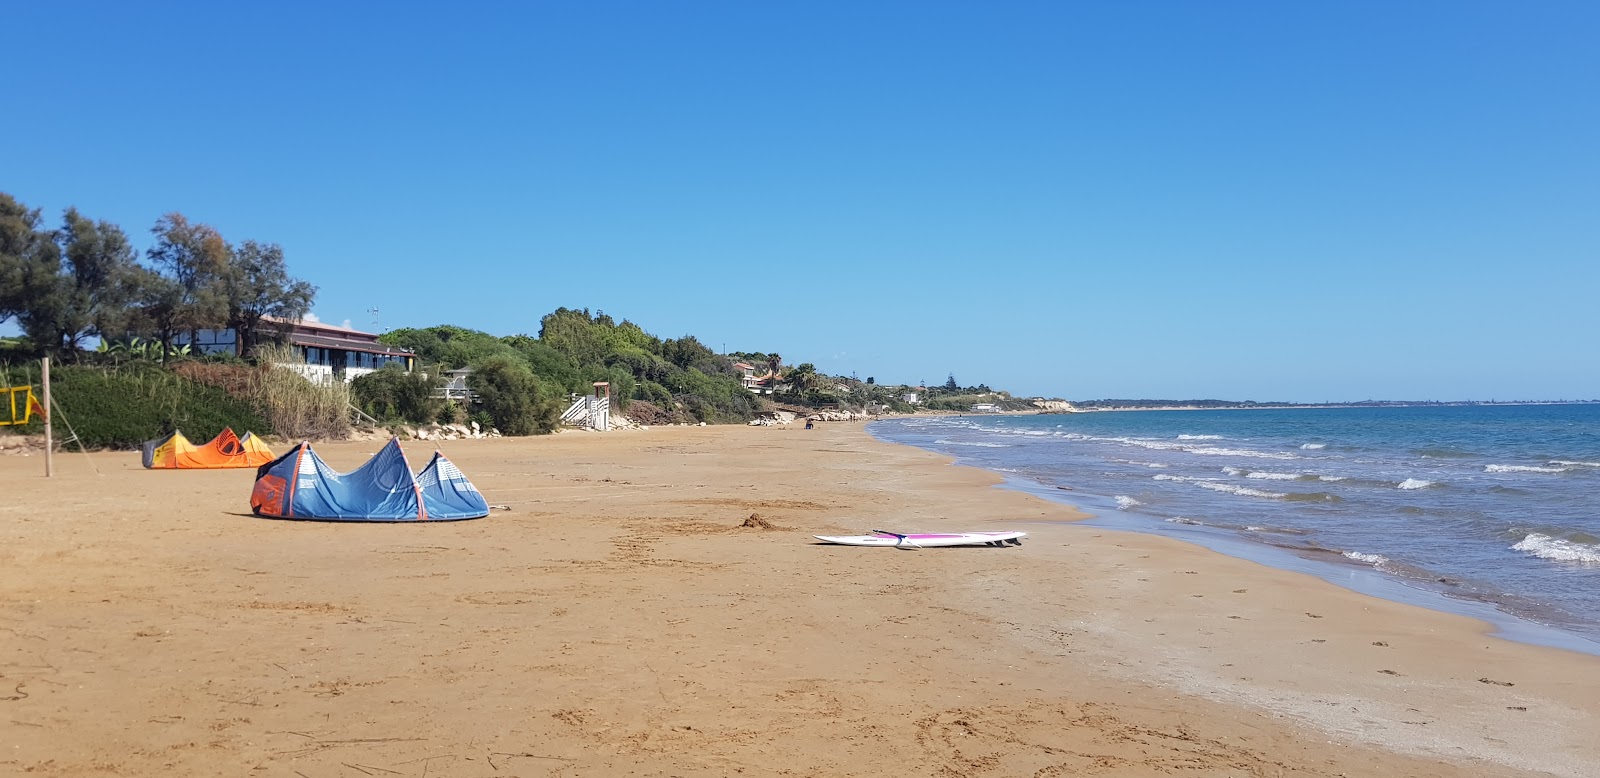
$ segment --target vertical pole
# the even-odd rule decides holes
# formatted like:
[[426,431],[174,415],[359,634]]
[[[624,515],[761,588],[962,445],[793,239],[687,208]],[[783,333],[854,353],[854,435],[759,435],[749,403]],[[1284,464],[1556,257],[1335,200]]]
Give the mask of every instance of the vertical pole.
[[53,473],[53,436],[51,418],[52,407],[50,373],[50,357],[43,357],[42,364],[43,405],[45,421],[45,474],[47,478],[52,477]]

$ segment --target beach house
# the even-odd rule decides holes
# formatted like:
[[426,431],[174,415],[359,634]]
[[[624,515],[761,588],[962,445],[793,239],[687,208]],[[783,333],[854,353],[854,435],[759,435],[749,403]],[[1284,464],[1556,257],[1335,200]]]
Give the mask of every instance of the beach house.
[[[415,368],[415,353],[381,343],[377,334],[364,332],[346,326],[334,325],[312,320],[293,321],[267,317],[263,319],[263,330],[275,333],[289,347],[294,361],[280,363],[316,383],[348,382],[390,364],[399,364],[408,372]],[[239,355],[241,345],[234,330],[230,329],[198,330],[192,347],[201,354],[229,353]],[[189,337],[185,333],[176,340],[180,343],[187,343]]]
[[776,382],[777,375],[769,370],[763,375],[756,375],[757,367],[747,363],[740,361],[733,364],[734,369],[738,372],[741,385],[748,391],[758,394],[773,394],[777,387]]

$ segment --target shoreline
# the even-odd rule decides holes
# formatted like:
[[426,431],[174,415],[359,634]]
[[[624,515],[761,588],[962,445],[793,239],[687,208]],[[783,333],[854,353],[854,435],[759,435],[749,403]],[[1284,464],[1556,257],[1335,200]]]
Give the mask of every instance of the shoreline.
[[[1081,511],[1008,488],[997,475],[918,448],[876,440],[860,425],[824,424],[813,429],[732,426],[448,442],[442,447],[499,510],[483,520],[437,524],[362,525],[257,520],[244,504],[253,472],[144,472],[130,453],[100,453],[61,459],[56,480],[38,478],[27,458],[0,458],[0,474],[28,486],[0,509],[11,538],[0,555],[0,653],[10,727],[0,739],[0,766],[42,775],[355,775],[346,764],[404,775],[643,774],[967,775],[1212,773],[1311,776],[1583,776],[1600,756],[1600,662],[1593,657],[1486,637],[1483,622],[1382,600],[1172,539],[1085,525]],[[1031,533],[1024,547],[905,550],[821,546],[809,536],[874,528],[928,531],[1019,528]],[[332,467],[351,469],[376,447],[363,441],[318,445]],[[754,512],[778,529],[739,527]]]
[[[1600,641],[1580,633],[1506,611],[1491,601],[1452,596],[1447,590],[1426,587],[1422,582],[1408,580],[1373,568],[1327,559],[1318,559],[1290,549],[1254,541],[1229,530],[1208,525],[1173,524],[1140,517],[1129,517],[1116,509],[1110,497],[1071,490],[1067,492],[1031,480],[962,462],[958,456],[955,463],[992,472],[1003,479],[1002,486],[1047,501],[1064,504],[1086,515],[1074,523],[1115,531],[1135,533],[1173,539],[1228,556],[1289,572],[1310,575],[1362,595],[1481,621],[1492,627],[1491,635],[1499,639],[1600,657]],[[878,438],[892,445],[908,445]],[[1091,501],[1105,504],[1090,506]]]

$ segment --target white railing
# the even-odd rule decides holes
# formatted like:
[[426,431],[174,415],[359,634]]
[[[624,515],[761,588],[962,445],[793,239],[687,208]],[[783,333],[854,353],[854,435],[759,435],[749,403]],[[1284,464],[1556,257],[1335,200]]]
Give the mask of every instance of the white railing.
[[608,431],[610,426],[609,417],[609,398],[588,396],[577,398],[561,416],[561,422],[569,425],[589,427],[601,431]]

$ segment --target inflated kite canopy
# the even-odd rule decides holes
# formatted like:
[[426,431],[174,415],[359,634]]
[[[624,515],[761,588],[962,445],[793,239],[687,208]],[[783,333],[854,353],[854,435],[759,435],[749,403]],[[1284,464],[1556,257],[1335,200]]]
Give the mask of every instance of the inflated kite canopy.
[[169,435],[142,444],[143,467],[150,469],[201,469],[258,467],[273,460],[274,456],[270,449],[248,431],[243,438],[237,437],[231,428],[225,428],[216,438],[202,445],[194,445],[178,430]]
[[486,501],[460,470],[438,452],[421,472],[413,476],[397,438],[392,440],[369,461],[350,473],[340,474],[324,463],[306,442],[274,461],[260,467],[251,499],[252,510],[259,516],[275,518],[350,521],[458,520],[480,518],[490,513]]

